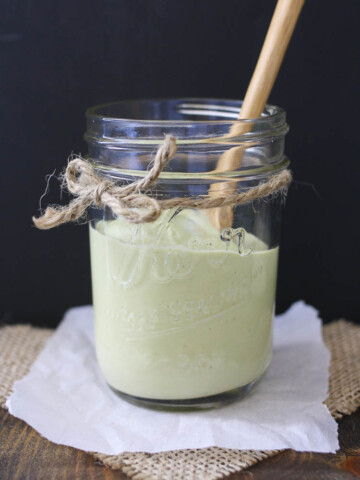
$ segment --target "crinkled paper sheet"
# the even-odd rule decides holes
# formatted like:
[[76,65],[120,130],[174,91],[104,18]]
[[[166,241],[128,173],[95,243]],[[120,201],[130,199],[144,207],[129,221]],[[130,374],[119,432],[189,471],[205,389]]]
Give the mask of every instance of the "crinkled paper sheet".
[[152,411],[129,404],[116,396],[108,387],[102,377],[97,365],[94,347],[93,310],[89,305],[68,310],[62,322],[33,365],[28,375],[16,383],[13,395],[8,400],[7,405],[11,413],[29,424],[45,437],[54,442],[88,451],[94,451],[110,455],[134,451],[157,452],[169,450],[215,446],[228,448],[266,450],[291,448],[300,451],[335,452],[338,448],[337,425],[323,402],[327,396],[330,354],[324,344],[321,332],[321,323],[314,308],[298,301],[284,314],[274,319],[274,348],[272,364],[264,378],[244,400],[216,410],[181,413]]

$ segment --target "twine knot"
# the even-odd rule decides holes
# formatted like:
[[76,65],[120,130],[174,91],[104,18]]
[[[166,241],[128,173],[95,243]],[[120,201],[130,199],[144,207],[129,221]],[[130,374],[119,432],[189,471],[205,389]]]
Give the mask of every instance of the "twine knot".
[[39,218],[33,217],[34,224],[40,229],[49,229],[60,225],[64,223],[77,221],[83,217],[90,206],[101,207],[107,207],[117,216],[122,216],[132,223],[145,223],[155,221],[161,214],[162,210],[174,208],[185,208],[208,209],[220,207],[237,205],[280,192],[285,194],[287,188],[291,181],[291,172],[285,170],[271,177],[267,181],[240,193],[233,190],[228,191],[224,190],[224,194],[193,197],[174,198],[158,200],[146,194],[147,190],[155,183],[161,173],[175,155],[177,148],[175,137],[167,135],[163,143],[157,151],[151,168],[143,178],[130,184],[122,185],[98,175],[91,163],[78,156],[70,160],[63,176],[63,182],[71,194],[75,197],[67,206],[49,206]]

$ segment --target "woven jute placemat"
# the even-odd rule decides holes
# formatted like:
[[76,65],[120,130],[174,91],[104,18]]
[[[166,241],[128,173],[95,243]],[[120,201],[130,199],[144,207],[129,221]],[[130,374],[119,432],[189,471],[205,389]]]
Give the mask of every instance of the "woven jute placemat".
[[[197,450],[181,450],[150,454],[142,452],[136,453],[122,453],[118,455],[110,456],[102,454],[92,453],[95,458],[111,468],[120,470],[135,480],[214,480],[226,477],[231,473],[243,470],[279,452],[274,450],[270,451],[238,450],[213,447]],[[352,414],[360,405],[360,327],[343,320],[339,320],[323,327],[323,334],[325,342],[331,353],[329,394],[325,403],[336,420],[345,414]],[[54,330],[36,328],[26,325],[0,327],[0,405],[5,408],[6,399],[10,396],[14,382],[22,378],[28,371],[47,340]]]

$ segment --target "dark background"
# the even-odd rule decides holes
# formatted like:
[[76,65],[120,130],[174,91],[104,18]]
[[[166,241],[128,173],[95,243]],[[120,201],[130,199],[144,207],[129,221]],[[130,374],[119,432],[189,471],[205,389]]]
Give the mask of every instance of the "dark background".
[[[66,308],[91,302],[87,227],[70,225],[44,232],[35,230],[30,217],[38,212],[39,196],[45,191],[45,176],[55,170],[59,173],[71,152],[87,152],[82,138],[85,128],[84,110],[91,105],[114,100],[155,97],[204,96],[226,98],[242,98],[254,68],[275,4],[275,0],[35,0],[0,0],[0,54],[1,196],[1,253],[0,318],[7,323],[22,322],[55,326]],[[326,320],[341,317],[360,321],[359,148],[358,96],[359,74],[358,53],[359,1],[308,0],[305,6],[269,102],[286,109],[291,130],[287,137],[286,151],[291,160],[295,181],[290,190],[284,214],[278,288],[277,309],[280,313],[296,300],[302,299],[318,308]],[[58,183],[52,179],[49,192],[42,204],[59,201]]]

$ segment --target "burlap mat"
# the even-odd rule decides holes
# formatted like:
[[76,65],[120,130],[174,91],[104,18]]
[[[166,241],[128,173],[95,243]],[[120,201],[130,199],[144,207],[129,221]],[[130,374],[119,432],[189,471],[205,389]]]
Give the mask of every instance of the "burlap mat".
[[[156,454],[138,453],[124,453],[114,456],[93,453],[94,457],[113,469],[118,469],[136,480],[214,480],[222,478],[234,472],[240,471],[258,462],[278,453],[278,451],[242,451],[212,447],[204,449],[171,451]],[[325,342],[331,353],[331,359],[329,389],[329,395],[325,403],[334,417],[338,419],[345,414],[352,414],[360,405],[360,326],[356,326],[343,320],[339,320],[323,327],[323,334]],[[5,401],[12,392],[13,383],[23,377],[27,372],[53,331],[20,325],[21,326],[6,326],[0,329],[0,405],[5,407]]]

